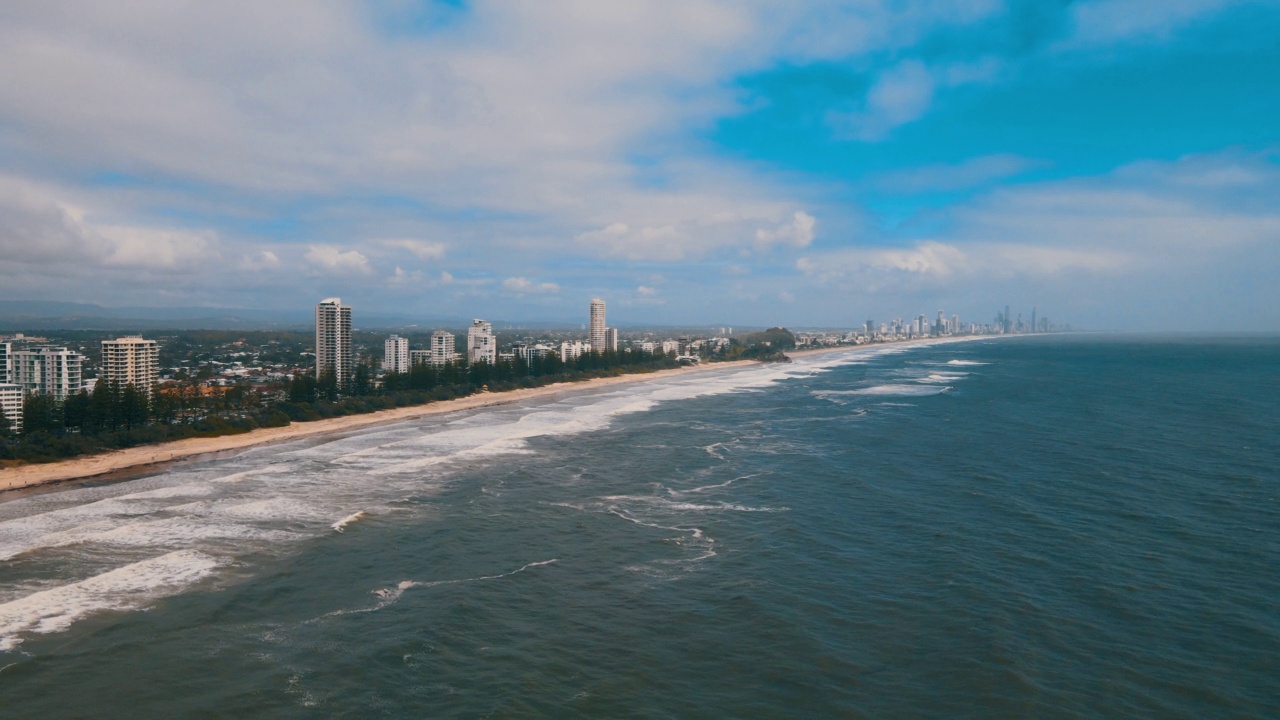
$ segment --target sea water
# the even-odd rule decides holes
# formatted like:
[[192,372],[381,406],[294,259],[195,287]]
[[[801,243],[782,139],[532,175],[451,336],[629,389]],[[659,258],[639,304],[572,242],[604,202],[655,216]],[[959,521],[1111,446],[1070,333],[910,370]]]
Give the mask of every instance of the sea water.
[[1028,717],[1271,718],[1280,710],[1280,339],[1060,336],[853,349],[775,365],[713,370],[258,448],[234,457],[179,465],[138,479],[28,495],[0,503],[0,717]]

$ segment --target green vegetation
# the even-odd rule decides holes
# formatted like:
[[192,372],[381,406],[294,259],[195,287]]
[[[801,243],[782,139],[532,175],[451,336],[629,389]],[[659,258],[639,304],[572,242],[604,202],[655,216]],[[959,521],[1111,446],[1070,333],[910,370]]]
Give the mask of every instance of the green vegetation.
[[752,359],[767,362],[790,362],[784,352],[795,348],[796,344],[794,335],[783,327],[774,327],[763,331],[747,335],[740,339],[733,339],[725,358],[730,360],[745,359]]

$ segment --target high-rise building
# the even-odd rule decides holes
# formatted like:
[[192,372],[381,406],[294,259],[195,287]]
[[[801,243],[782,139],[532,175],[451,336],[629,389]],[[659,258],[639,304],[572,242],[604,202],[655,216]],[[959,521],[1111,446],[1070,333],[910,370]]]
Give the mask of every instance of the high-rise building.
[[340,387],[344,385],[351,379],[354,365],[351,341],[351,307],[342,304],[340,298],[327,298],[316,305],[316,373],[318,379],[331,371]]
[[617,353],[619,344],[618,333],[617,328],[606,328],[604,350]]
[[447,331],[437,330],[432,333],[429,361],[432,365],[440,366],[457,360],[455,336]]
[[384,351],[383,370],[392,373],[405,373],[409,371],[409,342],[407,338],[403,338],[393,334],[384,343]]
[[0,382],[0,412],[3,416],[0,423],[6,423],[10,431],[15,434],[20,433],[22,428],[22,414],[24,394],[22,386],[16,384]]
[[83,388],[82,366],[84,357],[78,353],[62,347],[43,346],[32,349],[15,351],[10,354],[10,371],[13,383],[22,387],[24,391],[50,396],[61,402]]
[[468,330],[467,350],[469,363],[485,362],[491,364],[495,364],[497,359],[496,341],[492,329],[492,324],[481,319],[474,319],[472,325]]
[[590,301],[590,311],[589,340],[594,352],[603,352],[607,349],[606,334],[606,321],[605,317],[606,305],[603,300],[596,298]]
[[101,341],[102,359],[99,382],[108,382],[122,387],[131,384],[149,398],[153,395],[155,385],[158,380],[158,368],[159,350],[157,341],[144,339],[139,336],[129,336],[111,340]]
[[0,384],[13,382],[12,374],[10,368],[12,349],[12,343],[0,343]]

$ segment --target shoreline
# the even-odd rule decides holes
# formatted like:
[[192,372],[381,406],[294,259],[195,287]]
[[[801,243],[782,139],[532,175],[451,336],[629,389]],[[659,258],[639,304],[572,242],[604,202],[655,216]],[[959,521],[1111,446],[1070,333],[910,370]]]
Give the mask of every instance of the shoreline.
[[231,455],[251,448],[315,436],[341,433],[375,426],[474,409],[505,405],[531,399],[546,398],[570,391],[586,390],[712,370],[760,364],[753,360],[738,360],[586,380],[578,382],[563,382],[537,387],[493,393],[477,393],[456,399],[307,422],[294,422],[287,426],[259,428],[243,433],[211,437],[189,438],[119,450],[49,463],[29,464],[0,470],[0,503],[9,498],[9,493],[21,490],[98,479],[124,478],[160,469],[171,464],[217,455]]
[[[566,392],[587,390],[713,370],[765,364],[755,360],[736,360],[572,382],[561,382],[540,387],[491,393],[478,393],[461,398],[308,422],[294,422],[287,426],[256,429],[243,433],[211,437],[191,438],[135,447],[49,463],[24,465],[0,470],[0,502],[16,498],[20,491],[95,480],[123,480],[178,463],[216,456],[230,456],[251,448],[316,436],[342,433],[392,423],[469,410],[510,404],[530,399],[549,398]],[[850,345],[787,351],[788,358],[907,345],[914,346],[983,338],[987,335],[968,338],[925,339],[863,345]]]

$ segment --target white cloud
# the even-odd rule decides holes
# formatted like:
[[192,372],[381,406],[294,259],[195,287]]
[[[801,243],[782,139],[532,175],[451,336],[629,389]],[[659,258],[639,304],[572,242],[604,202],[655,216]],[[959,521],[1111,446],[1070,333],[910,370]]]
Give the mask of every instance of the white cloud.
[[443,258],[446,251],[445,244],[438,242],[426,241],[418,239],[383,239],[375,242],[383,247],[406,250],[416,257],[423,260],[434,260]]
[[636,288],[636,294],[645,297],[651,297],[659,294],[656,288],[641,285]]
[[560,288],[557,284],[548,282],[538,283],[533,282],[523,277],[509,277],[503,281],[502,286],[506,290],[517,293],[554,293],[558,292]]
[[338,275],[368,275],[372,273],[367,257],[355,250],[344,251],[332,245],[311,245],[304,258],[315,267],[327,273]]
[[776,244],[787,245],[799,248],[807,247],[813,241],[816,222],[814,217],[803,211],[796,211],[790,223],[773,229],[757,229],[756,234],[757,246],[763,249]]
[[1061,43],[1060,47],[1077,47],[1124,41],[1165,39],[1174,31],[1203,16],[1229,5],[1231,0],[1164,0],[1156,4],[1145,0],[1092,0],[1073,4],[1069,10],[1074,31],[1070,38]]
[[220,256],[216,234],[207,231],[201,232],[118,226],[104,226],[99,230],[115,246],[105,261],[107,265],[156,269],[174,269],[216,262]]
[[425,284],[425,275],[420,271],[411,271],[407,272],[399,266],[396,266],[391,276],[387,278],[387,283],[392,286],[406,286],[410,285],[415,286]]
[[241,267],[246,270],[257,272],[277,268],[283,265],[275,252],[267,250],[263,250],[242,256]]

